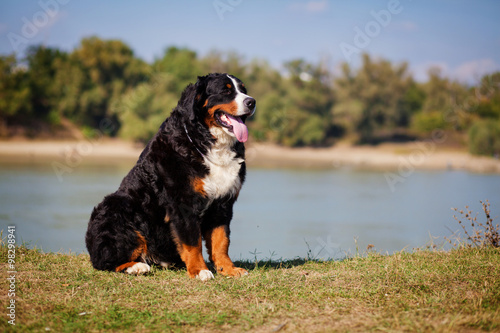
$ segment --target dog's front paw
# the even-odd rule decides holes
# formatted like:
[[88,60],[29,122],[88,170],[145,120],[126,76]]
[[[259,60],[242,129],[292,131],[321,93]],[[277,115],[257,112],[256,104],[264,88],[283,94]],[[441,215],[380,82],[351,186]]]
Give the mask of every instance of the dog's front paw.
[[247,270],[246,270],[242,268],[236,267],[233,270],[233,274],[232,276],[238,277],[245,276],[249,274]]
[[218,269],[218,272],[223,275],[230,277],[239,277],[243,276],[248,275],[248,271],[242,268],[236,267],[230,267],[222,268],[222,267]]
[[148,273],[150,270],[150,266],[144,263],[139,262],[128,268],[125,271],[125,273],[133,275],[138,275]]
[[207,270],[201,270],[196,276],[196,278],[202,281],[207,281],[214,278],[214,276],[211,271]]

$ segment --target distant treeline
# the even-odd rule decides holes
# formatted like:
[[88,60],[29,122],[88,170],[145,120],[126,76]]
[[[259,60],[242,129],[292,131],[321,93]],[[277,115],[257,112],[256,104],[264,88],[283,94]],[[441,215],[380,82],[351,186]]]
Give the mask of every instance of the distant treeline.
[[25,59],[19,59],[14,55],[0,56],[0,136],[5,137],[12,135],[10,128],[22,126],[28,135],[37,136],[36,128],[56,129],[68,120],[80,127],[84,134],[91,135],[99,130],[107,135],[147,142],[175,106],[184,88],[199,76],[212,72],[228,72],[242,79],[257,102],[257,114],[249,120],[252,137],[256,140],[273,142],[288,146],[309,146],[330,145],[339,140],[347,140],[354,143],[373,143],[414,138],[430,138],[437,133],[447,133],[456,140],[466,142],[473,153],[491,155],[500,153],[500,71],[484,76],[476,86],[467,86],[442,76],[438,69],[430,69],[428,82],[416,83],[406,63],[396,64],[364,54],[360,68],[353,68],[346,63],[342,64],[341,74],[336,74],[323,63],[315,64],[299,59],[284,63],[284,71],[279,71],[262,60],[247,61],[240,54],[214,51],[201,58],[192,50],[173,47],[166,49],[163,57],[149,64],[137,57],[129,46],[118,40],[102,40],[96,37],[82,39],[79,46],[70,53],[42,46],[30,47]]

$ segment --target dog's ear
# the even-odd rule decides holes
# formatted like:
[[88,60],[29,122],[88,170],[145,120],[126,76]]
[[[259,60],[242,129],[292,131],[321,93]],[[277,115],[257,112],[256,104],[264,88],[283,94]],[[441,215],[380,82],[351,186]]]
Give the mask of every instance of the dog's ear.
[[196,106],[198,110],[200,110],[205,106],[206,100],[208,97],[207,92],[207,88],[208,76],[198,76],[198,79],[195,85],[196,89],[195,104],[195,108]]
[[186,117],[191,121],[195,120],[200,111],[205,103],[207,97],[206,88],[206,76],[198,77],[198,81],[194,84],[189,84],[183,92],[179,101],[179,105],[182,109]]

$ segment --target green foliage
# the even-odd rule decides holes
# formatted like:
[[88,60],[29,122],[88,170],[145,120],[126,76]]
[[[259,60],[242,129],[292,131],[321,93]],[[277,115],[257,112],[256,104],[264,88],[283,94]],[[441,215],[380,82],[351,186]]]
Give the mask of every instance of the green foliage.
[[155,73],[168,73],[172,79],[169,86],[167,86],[168,92],[176,94],[180,97],[180,94],[188,84],[196,80],[197,76],[205,75],[195,52],[188,49],[181,49],[174,47],[169,47],[165,52],[163,58],[155,61],[153,65],[153,69]]
[[257,126],[267,133],[267,139],[271,141],[289,146],[310,145],[316,145],[324,143],[328,131],[331,126],[331,118],[330,111],[334,101],[332,87],[328,84],[330,80],[329,73],[321,64],[317,66],[307,63],[302,60],[294,60],[284,65],[288,71],[288,77],[276,81],[276,75],[270,78],[271,82],[275,80],[278,90],[270,86],[268,91],[262,91],[262,97],[255,96],[259,104],[259,113],[256,118]]
[[374,60],[368,55],[364,53],[362,67],[355,71],[345,62],[342,67],[342,75],[335,80],[336,94],[339,101],[332,111],[335,121],[338,125],[345,126],[348,133],[353,131],[358,134],[360,142],[374,142],[383,130],[393,130],[401,126],[407,126],[412,113],[420,106],[421,95],[418,91],[409,73],[407,64],[403,63],[395,66],[386,60]]
[[478,87],[474,91],[476,97],[478,101],[475,111],[478,116],[482,118],[496,119],[500,119],[500,72],[497,72],[490,75],[487,75],[482,78],[480,83]]
[[20,66],[19,65],[14,55],[8,56],[0,56],[0,118],[6,119],[18,115],[28,116],[32,110],[32,104],[30,103],[31,95],[31,91],[27,81],[28,73],[27,69]]
[[469,130],[468,134],[469,136],[469,151],[473,154],[479,155],[500,156],[500,121],[497,121],[489,119],[485,119],[483,120],[479,120],[474,123]]
[[119,132],[120,137],[131,140],[146,142],[157,132],[160,125],[166,118],[177,103],[178,95],[171,92],[176,84],[175,77],[166,73],[162,73],[154,76],[151,82],[143,83],[128,93],[119,101],[113,106],[119,121],[122,125]]
[[432,68],[429,72],[429,81],[422,85],[422,89],[425,96],[421,110],[414,117],[412,127],[416,132],[422,135],[426,135],[437,129],[449,129],[462,130],[466,128],[470,122],[471,114],[472,109],[475,107],[476,101],[464,85],[454,82],[442,77],[440,69],[436,68]]
[[[491,154],[492,149],[478,149],[479,142],[490,142],[495,130],[481,121],[486,119],[494,122],[500,118],[500,72],[484,76],[476,87],[468,87],[443,77],[438,69],[430,70],[428,82],[418,83],[413,80],[406,63],[396,64],[364,54],[360,68],[352,68],[345,62],[340,74],[334,75],[332,69],[324,62],[314,64],[301,59],[294,59],[284,64],[281,72],[271,67],[266,61],[255,59],[249,61],[235,52],[212,51],[201,58],[188,48],[168,47],[163,56],[149,64],[136,57],[129,46],[118,40],[102,40],[97,37],[84,38],[71,53],[40,46],[30,48],[25,59],[18,59],[13,55],[0,57],[0,130],[11,124],[24,125],[29,129],[35,120],[51,125],[66,124],[68,119],[82,128],[103,130],[101,124],[114,124],[107,127],[106,134],[143,142],[148,140],[175,106],[183,90],[199,76],[212,72],[228,72],[242,79],[257,102],[257,114],[248,120],[251,135],[256,139],[289,146],[325,145],[343,137],[362,143],[374,143],[394,135],[418,133],[422,138],[430,135],[436,128],[465,133],[470,129],[471,149],[478,153]],[[479,133],[478,127],[484,128],[485,133]]]
[[30,87],[31,95],[31,105],[33,112],[33,116],[40,119],[45,119],[52,123],[57,122],[56,112],[54,112],[58,101],[57,87],[54,81],[57,71],[56,65],[58,61],[67,58],[66,54],[58,50],[41,46],[37,47],[31,47],[28,51],[27,60],[29,70],[27,80]]
[[413,128],[419,133],[424,133],[422,134],[430,133],[436,129],[443,129],[449,127],[449,123],[446,122],[443,113],[439,111],[434,111],[432,112],[421,112],[416,114],[413,118],[412,128]]
[[112,118],[115,113],[111,107],[121,99],[123,95],[143,81],[148,80],[150,74],[149,65],[134,57],[132,50],[122,42],[117,40],[103,41],[96,37],[82,39],[81,45],[64,60],[57,64],[59,70],[56,77],[56,83],[60,97],[58,107],[60,114],[71,119],[80,124],[97,128],[103,119]]

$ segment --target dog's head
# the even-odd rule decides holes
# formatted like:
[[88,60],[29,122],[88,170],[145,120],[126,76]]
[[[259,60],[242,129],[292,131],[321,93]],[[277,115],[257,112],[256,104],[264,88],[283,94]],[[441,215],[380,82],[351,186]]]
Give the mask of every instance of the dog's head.
[[256,103],[255,99],[247,95],[247,91],[242,81],[232,75],[216,73],[201,77],[198,77],[196,84],[188,86],[182,98],[186,103],[192,103],[192,118],[203,122],[209,129],[211,133],[222,133],[235,138],[241,142],[246,142],[248,138],[248,130],[245,124],[246,118],[254,114],[256,107]]

